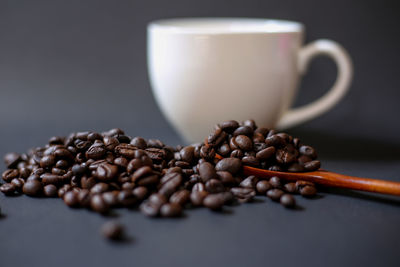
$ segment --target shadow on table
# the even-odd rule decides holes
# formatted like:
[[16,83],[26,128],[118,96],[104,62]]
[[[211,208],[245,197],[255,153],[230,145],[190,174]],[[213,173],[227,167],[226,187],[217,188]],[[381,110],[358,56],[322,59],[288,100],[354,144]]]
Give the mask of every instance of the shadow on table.
[[291,131],[292,136],[297,136],[307,144],[314,146],[321,157],[328,159],[355,160],[376,161],[400,161],[400,143],[391,142],[391,140],[383,139],[376,139],[361,137],[354,137],[331,134],[326,132],[316,131],[295,130]]

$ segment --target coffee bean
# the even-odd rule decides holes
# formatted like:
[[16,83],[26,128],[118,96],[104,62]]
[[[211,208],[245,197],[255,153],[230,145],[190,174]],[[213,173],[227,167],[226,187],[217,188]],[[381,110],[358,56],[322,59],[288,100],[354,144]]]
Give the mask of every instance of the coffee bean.
[[181,184],[183,179],[181,174],[175,172],[175,173],[166,174],[162,179],[161,183],[162,185],[160,189],[159,188],[159,193],[167,197],[168,197],[174,193],[180,185]]
[[191,163],[193,161],[194,155],[194,147],[190,146],[187,146],[180,150],[180,155],[182,160],[186,162]]
[[67,184],[58,189],[58,193],[57,191],[58,197],[63,198],[64,194],[70,190],[71,190],[72,186],[71,188],[71,185]]
[[270,198],[275,201],[279,201],[281,196],[285,193],[282,190],[278,189],[271,189],[267,191],[266,195]]
[[307,156],[313,159],[315,159],[317,156],[315,149],[310,146],[309,146],[304,145],[299,148],[299,152],[303,155]]
[[99,194],[105,192],[109,190],[109,185],[105,183],[101,182],[96,184],[92,187],[91,186],[90,192],[93,194]]
[[299,181],[296,181],[295,186],[296,184],[296,188],[298,191],[302,188],[308,185],[311,186],[315,186],[314,183],[306,181],[301,180],[297,180]]
[[140,201],[144,199],[146,198],[144,197],[146,197],[148,193],[148,189],[147,188],[143,186],[138,186],[140,187],[134,188],[132,192],[135,197]]
[[147,144],[145,140],[143,138],[139,137],[136,137],[131,140],[130,144],[140,149],[145,149],[147,148]]
[[256,184],[256,188],[257,192],[261,195],[263,195],[269,190],[272,188],[271,184],[267,181],[263,180],[261,181],[260,181]]
[[17,167],[17,165],[21,160],[21,156],[17,153],[7,153],[4,157],[4,162],[7,168],[12,168]]
[[315,187],[313,186],[307,185],[301,188],[300,189],[300,194],[305,197],[312,197],[316,195],[317,191]]
[[285,141],[285,140],[277,135],[271,135],[273,136],[268,136],[265,140],[265,144],[268,146],[273,146],[277,148],[278,147],[284,146],[286,142]]
[[271,146],[261,150],[256,154],[256,158],[261,161],[264,161],[272,157],[275,153],[275,147]]
[[23,187],[23,193],[29,196],[33,197],[40,196],[42,192],[43,188],[42,184],[38,181],[36,180],[32,180],[26,182]]
[[161,206],[160,211],[161,216],[166,217],[176,217],[180,216],[182,212],[182,208],[179,204],[175,203],[166,203]]
[[282,167],[281,167],[277,165],[272,165],[274,166],[271,166],[267,169],[271,171],[275,171],[279,172],[283,171]]
[[231,188],[231,193],[241,202],[248,202],[252,200],[256,194],[255,190],[250,188],[234,187],[235,188]]
[[250,119],[243,121],[242,125],[245,126],[251,127],[253,130],[257,128],[257,126],[254,120]]
[[106,163],[105,164],[101,164],[101,165],[97,167],[95,175],[97,179],[98,179],[101,181],[110,181],[114,178],[115,178],[118,172],[118,166]]
[[256,185],[258,181],[257,177],[256,177],[252,175],[253,176],[249,176],[243,180],[240,184],[241,187],[255,189]]
[[203,182],[207,182],[208,180],[216,178],[216,173],[215,168],[211,163],[207,162],[204,162],[199,165],[198,170],[201,178]]
[[276,155],[275,157],[277,162],[281,164],[287,165],[294,162],[296,159],[295,155],[288,151],[284,149],[279,149],[276,151]]
[[17,188],[15,189],[19,191],[22,190],[22,188],[25,182],[22,178],[14,178],[15,179],[12,179],[11,183]]
[[154,217],[158,215],[159,211],[159,207],[153,204],[149,201],[144,201],[140,206],[140,211],[144,214],[149,217]]
[[267,128],[260,127],[256,129],[255,128],[254,133],[259,133],[263,135],[263,136],[267,136],[270,130]]
[[121,205],[125,207],[131,207],[137,203],[137,200],[135,196],[132,192],[131,190],[123,190],[118,193],[118,200]]
[[316,160],[312,160],[314,161],[311,161],[304,163],[304,169],[307,171],[314,171],[319,169],[321,165],[320,161]]
[[14,195],[16,190],[16,186],[14,184],[10,183],[5,183],[0,186],[0,190],[3,194],[8,195]]
[[270,183],[272,187],[277,188],[281,188],[282,185],[281,182],[280,178],[276,176],[274,176],[269,179],[269,183]]
[[104,201],[103,197],[99,194],[96,194],[92,196],[90,200],[90,205],[91,209],[99,213],[100,213],[104,214],[108,212],[110,208],[108,204]]
[[216,164],[215,169],[217,171],[227,171],[234,175],[239,172],[239,171],[241,168],[241,163],[240,159],[234,158],[225,158],[221,160]]
[[220,210],[224,204],[225,202],[225,201],[224,197],[220,194],[210,194],[204,198],[203,203],[204,206],[212,210]]
[[216,173],[219,180],[225,185],[232,185],[236,184],[236,180],[230,172],[224,171],[219,171]]
[[64,203],[70,207],[78,207],[80,203],[79,204],[78,193],[74,191],[69,191],[65,193],[63,197]]
[[11,182],[11,180],[18,177],[19,175],[19,171],[16,169],[9,169],[7,170],[2,173],[2,179],[6,182]]
[[87,140],[91,142],[95,142],[94,141],[103,139],[102,135],[98,133],[94,132],[90,132],[87,136]]
[[157,139],[149,139],[147,143],[148,147],[157,148],[162,148],[164,147],[164,143],[161,141]]
[[49,185],[44,186],[43,191],[44,195],[47,197],[57,197],[57,188],[56,186],[52,184],[47,184]]
[[240,149],[236,149],[232,151],[230,157],[233,158],[239,158],[241,159],[244,155],[244,154]]
[[194,184],[192,188],[192,192],[199,191],[206,191],[205,189],[205,185],[203,183],[199,182],[199,183]]
[[41,180],[44,185],[52,184],[56,185],[60,184],[63,180],[63,178],[61,176],[49,173],[45,173],[40,176]]
[[171,195],[170,199],[169,197],[169,202],[171,203],[175,203],[181,205],[179,206],[183,206],[189,201],[190,197],[190,192],[188,191],[189,190],[184,189],[180,190]]
[[296,184],[294,183],[286,183],[284,186],[285,191],[289,193],[296,193],[297,191]]
[[213,194],[218,193],[225,191],[225,188],[221,181],[220,181],[216,179],[210,179],[205,183],[205,187],[206,191]]
[[215,150],[211,147],[206,146],[202,146],[200,150],[200,156],[205,159],[208,160],[213,160],[215,156]]
[[303,172],[305,170],[304,166],[298,163],[293,163],[286,169],[290,172]]
[[253,133],[253,129],[251,127],[247,126],[242,126],[238,127],[233,133],[233,136],[243,135],[247,136],[251,136]]
[[296,204],[296,202],[293,196],[289,194],[283,194],[280,198],[280,203],[284,206],[288,208],[293,208]]
[[257,167],[259,164],[259,162],[256,157],[252,156],[246,156],[242,158],[242,162],[245,166],[246,165]]
[[105,136],[103,140],[104,145],[106,150],[112,151],[114,150],[116,146],[118,146],[120,142],[119,141],[116,137],[110,136]]
[[252,142],[250,138],[248,136],[244,135],[239,135],[235,137],[235,141],[237,145],[238,145],[241,150],[248,151],[252,149]]
[[96,143],[91,146],[90,146],[86,152],[86,158],[91,159],[97,160],[102,158],[106,153],[106,149],[103,144],[96,144]]
[[106,223],[101,227],[101,231],[102,235],[108,239],[113,240],[121,240],[123,237],[124,230],[123,226],[119,223],[114,221],[111,221]]
[[230,133],[234,131],[235,129],[239,127],[239,123],[237,121],[233,120],[228,120],[230,121],[225,121],[219,124],[220,128],[224,131]]
[[152,174],[153,172],[151,168],[152,167],[147,166],[143,166],[135,171],[131,177],[132,182],[136,182],[137,181],[141,178]]
[[201,206],[203,203],[204,198],[208,195],[208,192],[206,191],[192,191],[192,193],[190,195],[190,199],[193,206]]
[[219,155],[224,157],[228,156],[231,152],[230,146],[228,144],[225,144],[221,145],[218,149],[218,153]]
[[55,156],[51,155],[47,155],[47,156],[42,157],[40,161],[40,166],[43,168],[49,168],[53,166],[56,162],[56,160]]

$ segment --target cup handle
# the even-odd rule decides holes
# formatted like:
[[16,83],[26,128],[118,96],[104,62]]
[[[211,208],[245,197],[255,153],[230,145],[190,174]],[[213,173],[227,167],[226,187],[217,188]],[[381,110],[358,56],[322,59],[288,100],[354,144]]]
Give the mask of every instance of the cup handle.
[[325,95],[311,103],[297,108],[291,109],[284,113],[277,125],[277,129],[283,129],[291,127],[321,115],[329,110],[338,103],[341,98],[345,95],[349,88],[353,74],[353,67],[351,59],[349,55],[341,45],[331,40],[320,39],[309,44],[302,48],[299,52],[298,65],[300,73],[303,74],[306,72],[310,60],[316,56],[320,55],[324,55],[328,56],[334,60],[337,66],[338,72],[336,80],[333,86]]

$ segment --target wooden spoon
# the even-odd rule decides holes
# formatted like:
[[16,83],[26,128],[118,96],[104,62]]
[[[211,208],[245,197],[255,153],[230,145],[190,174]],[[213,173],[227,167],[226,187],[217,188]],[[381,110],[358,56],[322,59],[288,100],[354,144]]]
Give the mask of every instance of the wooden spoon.
[[[292,181],[303,180],[330,187],[335,187],[351,189],[372,192],[400,196],[400,182],[395,182],[368,178],[364,178],[349,176],[323,170],[308,172],[294,173],[296,172],[283,172],[271,171],[247,166],[243,166],[243,173],[247,176],[253,175],[259,178],[269,178],[273,176],[277,176],[285,180]],[[216,158],[220,159],[224,158],[217,154]]]

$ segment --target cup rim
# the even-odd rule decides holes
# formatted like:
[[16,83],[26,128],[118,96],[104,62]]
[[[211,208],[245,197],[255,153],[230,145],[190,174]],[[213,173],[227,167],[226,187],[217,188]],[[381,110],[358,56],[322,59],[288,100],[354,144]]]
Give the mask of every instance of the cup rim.
[[293,21],[276,19],[242,17],[241,17],[190,17],[186,18],[172,18],[156,20],[149,23],[147,27],[148,31],[162,31],[170,33],[183,34],[252,34],[256,33],[260,34],[279,33],[298,33],[304,31],[304,26],[302,23]]

